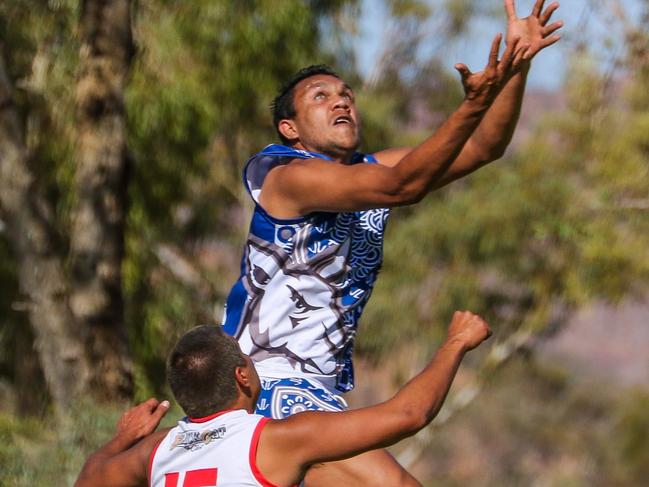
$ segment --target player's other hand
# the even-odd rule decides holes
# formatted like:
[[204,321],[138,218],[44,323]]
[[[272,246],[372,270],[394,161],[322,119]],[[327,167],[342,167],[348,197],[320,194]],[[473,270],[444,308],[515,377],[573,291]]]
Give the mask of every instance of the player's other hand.
[[551,3],[548,7],[544,9],[545,0],[536,0],[531,13],[528,17],[523,18],[519,18],[516,13],[515,0],[504,0],[505,8],[508,19],[508,27],[506,37],[506,44],[512,43],[517,39],[530,46],[526,49],[523,57],[526,61],[531,59],[540,51],[560,40],[561,36],[556,34],[557,30],[563,27],[563,21],[550,22],[552,15],[559,7],[559,3],[555,1]]
[[507,45],[502,57],[498,59],[499,50],[502,39],[502,34],[498,34],[493,40],[487,65],[483,71],[472,73],[466,65],[461,63],[456,64],[455,68],[460,74],[465,94],[465,99],[486,108],[491,104],[505,84],[517,71],[523,61],[524,53],[530,48],[529,44],[520,42],[520,38],[515,38]]
[[161,420],[168,410],[170,406],[168,401],[159,402],[156,398],[151,398],[146,401],[128,410],[122,415],[117,424],[117,429],[116,436],[128,437],[131,441],[136,442],[154,432]]
[[459,341],[467,351],[475,348],[492,334],[488,324],[479,316],[469,311],[456,311],[453,315],[448,332],[448,341]]

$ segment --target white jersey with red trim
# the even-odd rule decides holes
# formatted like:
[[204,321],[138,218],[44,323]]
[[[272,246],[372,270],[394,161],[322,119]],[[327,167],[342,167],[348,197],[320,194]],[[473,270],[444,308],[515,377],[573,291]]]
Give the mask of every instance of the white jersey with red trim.
[[151,454],[149,469],[150,487],[206,487],[210,486],[229,487],[255,486],[274,487],[259,471],[256,466],[256,451],[261,431],[268,419],[258,415],[250,414],[244,410],[232,410],[218,413],[205,418],[195,419],[184,418],[165,436]]

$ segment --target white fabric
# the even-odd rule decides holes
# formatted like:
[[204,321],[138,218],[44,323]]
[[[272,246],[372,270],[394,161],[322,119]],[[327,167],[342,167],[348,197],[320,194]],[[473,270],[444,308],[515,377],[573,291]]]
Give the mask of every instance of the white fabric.
[[[259,415],[250,414],[243,410],[236,410],[223,413],[204,422],[193,422],[183,420],[166,435],[153,453],[150,468],[150,485],[154,487],[203,487],[215,485],[219,487],[271,486],[264,478],[255,475],[254,468],[255,457],[250,454],[252,446],[255,450],[257,443],[253,444],[255,430],[264,418]],[[202,476],[203,481],[196,480]]]

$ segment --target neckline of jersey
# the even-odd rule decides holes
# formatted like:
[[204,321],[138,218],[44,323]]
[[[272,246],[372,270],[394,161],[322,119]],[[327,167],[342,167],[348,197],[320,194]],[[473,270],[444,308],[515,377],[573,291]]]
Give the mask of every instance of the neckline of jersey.
[[229,413],[237,411],[245,411],[242,409],[229,409],[214,413],[214,414],[203,417],[195,418],[187,416],[186,418],[188,422],[195,423],[204,423],[223,415]]

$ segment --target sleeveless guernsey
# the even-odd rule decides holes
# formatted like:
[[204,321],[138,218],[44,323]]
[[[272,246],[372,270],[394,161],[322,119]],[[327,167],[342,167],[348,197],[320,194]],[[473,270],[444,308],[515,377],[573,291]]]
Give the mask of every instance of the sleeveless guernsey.
[[[277,219],[268,214],[258,203],[264,179],[271,169],[295,159],[319,158],[329,160],[327,156],[278,145],[270,145],[249,160],[244,170],[244,184],[255,203],[255,207],[241,263],[241,275],[228,296],[223,322],[225,331],[238,339],[243,352],[251,356],[261,376],[276,378],[302,377],[316,379],[331,390],[335,388],[344,392],[353,389],[352,349],[359,319],[369,298],[382,262],[383,236],[389,212],[386,208],[344,213],[319,212],[297,219]],[[371,155],[355,154],[352,164],[377,163]]]
[[221,412],[201,419],[182,419],[162,440],[151,454],[149,469],[150,487],[205,487],[209,486],[228,487],[245,487],[250,486],[275,487],[256,468],[256,450],[261,431],[268,419],[258,415],[252,415],[243,410]]

